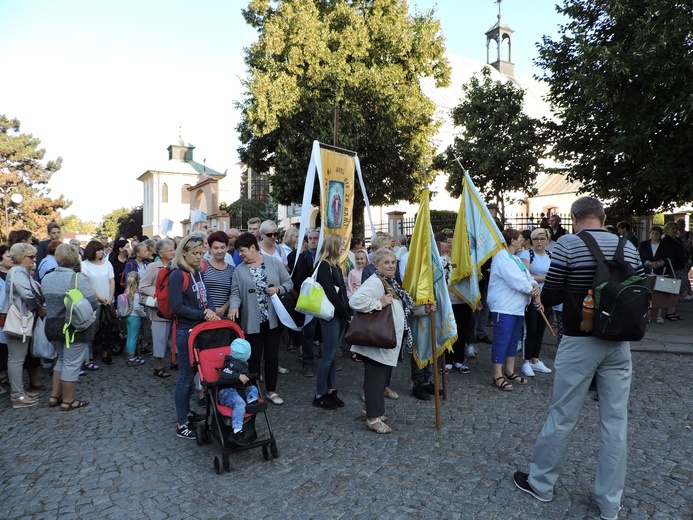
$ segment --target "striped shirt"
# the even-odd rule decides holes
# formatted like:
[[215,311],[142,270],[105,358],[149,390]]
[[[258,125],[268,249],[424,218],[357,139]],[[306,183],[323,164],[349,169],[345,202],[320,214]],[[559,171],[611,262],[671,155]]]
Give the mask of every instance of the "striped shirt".
[[208,296],[214,304],[214,308],[220,308],[229,300],[231,291],[231,280],[235,267],[232,263],[227,265],[225,269],[221,270],[217,269],[209,262],[203,276]]
[[[565,334],[569,336],[587,336],[591,335],[580,330],[579,325],[582,318],[582,303],[588,291],[592,286],[597,264],[596,260],[582,239],[577,235],[567,234],[559,238],[552,252],[551,265],[547,274],[542,293],[542,301],[547,306],[553,306],[562,303],[564,304],[562,317],[565,329]],[[613,258],[619,241],[617,236],[605,230],[599,229],[590,229],[589,233],[593,235],[604,255],[607,260]],[[630,242],[626,242],[624,250],[624,258],[635,268],[637,273],[644,277],[644,271],[639,254],[635,248]]]

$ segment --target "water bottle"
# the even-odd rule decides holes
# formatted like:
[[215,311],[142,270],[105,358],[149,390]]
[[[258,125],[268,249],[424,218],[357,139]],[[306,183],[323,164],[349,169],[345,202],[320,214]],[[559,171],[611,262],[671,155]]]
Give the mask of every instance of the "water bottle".
[[593,293],[592,289],[589,289],[587,294],[583,301],[582,310],[582,320],[580,324],[580,330],[584,332],[591,332],[593,328],[594,308],[594,304]]

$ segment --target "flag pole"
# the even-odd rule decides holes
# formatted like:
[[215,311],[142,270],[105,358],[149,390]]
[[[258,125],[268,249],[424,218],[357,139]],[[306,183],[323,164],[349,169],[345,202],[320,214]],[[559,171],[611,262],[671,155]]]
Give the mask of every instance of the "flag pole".
[[438,372],[437,354],[436,350],[437,343],[435,321],[435,313],[431,312],[429,315],[430,319],[430,324],[433,360],[433,373],[434,395],[436,419],[436,428],[441,430],[442,426],[440,404],[440,402]]

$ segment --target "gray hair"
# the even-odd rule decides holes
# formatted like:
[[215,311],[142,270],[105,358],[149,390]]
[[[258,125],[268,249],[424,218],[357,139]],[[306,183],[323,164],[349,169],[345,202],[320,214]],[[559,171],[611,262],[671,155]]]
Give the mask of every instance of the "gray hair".
[[275,232],[279,229],[277,225],[274,221],[270,220],[266,220],[261,223],[260,228],[260,233],[262,234]]
[[396,262],[396,255],[388,248],[380,247],[373,255],[373,263],[377,269],[380,262],[387,256],[391,256]]
[[62,243],[55,249],[55,258],[59,266],[62,267],[73,269],[80,265],[80,257],[78,248],[75,245]]
[[173,240],[168,238],[165,238],[158,241],[157,242],[155,246],[155,255],[159,255],[162,250],[167,246],[172,246],[175,250],[175,244]]
[[30,244],[23,242],[19,242],[14,244],[13,244],[10,250],[10,257],[15,264],[19,264],[27,255],[36,254],[36,249]]
[[578,222],[590,217],[598,219],[602,223],[605,218],[605,214],[603,204],[596,198],[588,196],[584,196],[577,199],[571,206],[571,214]]

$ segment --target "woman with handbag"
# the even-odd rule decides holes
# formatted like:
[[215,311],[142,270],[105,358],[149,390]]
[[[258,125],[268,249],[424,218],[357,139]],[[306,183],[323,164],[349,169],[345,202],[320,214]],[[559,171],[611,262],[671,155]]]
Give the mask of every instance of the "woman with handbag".
[[[357,313],[350,325],[350,334],[357,333],[354,339],[361,341],[352,345],[351,351],[357,354],[363,362],[365,371],[364,382],[366,427],[377,433],[384,434],[392,432],[391,428],[385,424],[384,409],[385,390],[393,369],[397,364],[401,347],[403,343],[409,351],[412,346],[412,337],[407,318],[412,314],[421,315],[436,311],[436,303],[414,307],[411,297],[395,280],[395,272],[397,268],[397,259],[394,253],[387,248],[381,248],[372,256],[376,272],[366,280],[353,295],[349,302],[350,307]],[[358,325],[362,316],[361,312],[370,318],[370,326]],[[381,339],[372,341],[373,331],[381,331],[385,333]],[[386,324],[380,324],[381,319]],[[380,343],[367,345],[365,343]]]
[[21,408],[33,406],[38,404],[38,393],[25,391],[23,381],[23,366],[28,352],[34,320],[37,316],[42,317],[46,315],[46,310],[43,306],[43,298],[39,289],[30,272],[35,263],[36,249],[30,244],[20,242],[13,245],[10,250],[10,256],[14,265],[9,271],[6,278],[6,296],[1,312],[7,316],[3,330],[7,339],[8,351],[8,373],[11,390],[11,400],[13,408]]
[[346,242],[342,236],[335,234],[329,234],[325,238],[318,256],[316,279],[323,289],[326,297],[334,307],[334,316],[330,320],[319,318],[320,327],[322,332],[323,349],[317,372],[316,393],[313,402],[314,406],[325,409],[333,409],[344,406],[344,402],[337,396],[336,380],[337,362],[337,353],[345,334],[347,322],[351,319],[351,311],[349,307],[344,279],[339,263],[341,255],[346,250]]
[[241,326],[251,346],[251,354],[248,362],[250,374],[260,374],[261,362],[264,356],[264,378],[268,400],[277,405],[284,404],[283,400],[276,391],[279,365],[278,356],[280,337],[279,319],[269,299],[274,295],[285,296],[294,286],[283,263],[275,257],[262,254],[256,238],[252,233],[242,233],[235,242],[236,250],[242,260],[233,273],[228,318],[234,320],[240,317]]
[[53,343],[58,359],[53,368],[52,391],[49,406],[53,407],[60,406],[62,411],[70,411],[88,406],[88,401],[76,399],[74,395],[80,371],[88,346],[94,339],[98,325],[96,320],[85,331],[75,331],[68,348],[66,348],[64,326],[66,322],[66,308],[64,302],[66,292],[75,287],[75,280],[79,290],[91,305],[94,312],[98,307],[98,301],[90,283],[86,276],[80,273],[80,256],[78,248],[71,244],[61,244],[56,248],[55,255],[59,267],[44,277],[42,287],[46,300],[47,312],[45,330],[47,339]]

